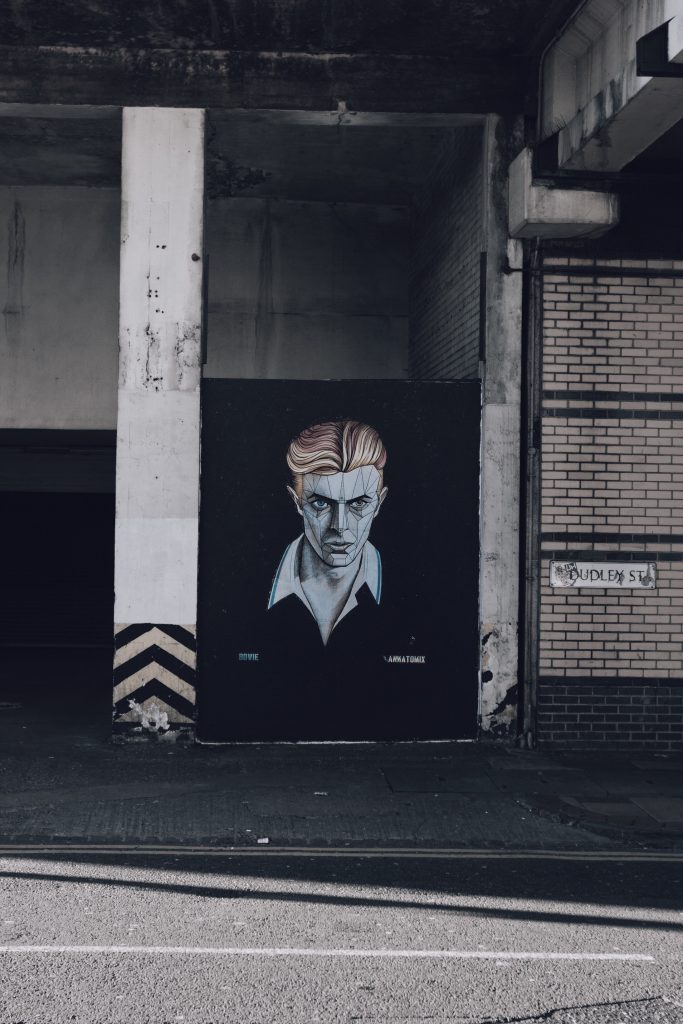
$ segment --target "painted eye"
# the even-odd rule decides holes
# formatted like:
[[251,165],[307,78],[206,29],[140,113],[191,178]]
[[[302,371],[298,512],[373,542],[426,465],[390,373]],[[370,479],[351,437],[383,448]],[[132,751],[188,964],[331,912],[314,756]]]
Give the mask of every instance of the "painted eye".
[[329,503],[323,499],[319,498],[311,500],[310,505],[317,511],[321,511],[325,509],[329,506]]
[[350,503],[350,507],[355,510],[361,510],[365,508],[369,503],[369,499],[365,498],[359,498],[354,500]]

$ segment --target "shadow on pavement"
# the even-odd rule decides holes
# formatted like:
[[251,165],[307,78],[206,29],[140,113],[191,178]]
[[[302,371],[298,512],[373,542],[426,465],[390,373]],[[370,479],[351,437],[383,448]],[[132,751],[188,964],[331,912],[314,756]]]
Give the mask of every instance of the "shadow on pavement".
[[[647,919],[638,913],[653,909],[679,915],[683,907],[683,877],[679,863],[640,864],[624,861],[611,863],[497,860],[487,864],[475,859],[407,858],[393,861],[390,855],[374,859],[329,856],[322,859],[303,855],[290,858],[259,856],[182,857],[108,856],[104,854],[35,852],[30,855],[0,855],[0,879],[46,881],[63,884],[104,886],[117,889],[224,900],[254,900],[368,909],[389,908],[418,909],[518,921],[610,927],[683,931],[681,918]],[[476,901],[513,899],[520,901],[577,904],[575,912],[484,905]],[[325,892],[328,887],[341,885],[358,888],[383,888],[387,895]],[[314,891],[292,891],[267,887],[269,882],[304,883]],[[610,910],[629,907],[633,912],[627,916],[612,914]],[[125,877],[126,872],[142,870],[150,877]],[[92,868],[92,872],[72,871],[75,866]],[[262,889],[254,888],[257,882],[266,884]],[[204,876],[193,882],[191,874]]]

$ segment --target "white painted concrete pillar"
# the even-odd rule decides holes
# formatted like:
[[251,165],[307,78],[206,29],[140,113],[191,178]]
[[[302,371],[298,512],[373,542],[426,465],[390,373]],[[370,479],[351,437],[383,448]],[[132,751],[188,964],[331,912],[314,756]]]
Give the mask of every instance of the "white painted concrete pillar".
[[519,700],[518,665],[520,519],[521,347],[522,337],[522,243],[509,237],[507,220],[508,168],[506,158],[506,129],[501,119],[492,114],[487,120],[484,136],[484,240],[487,257],[485,291],[485,362],[483,370],[480,514],[480,602],[481,656],[480,717],[482,733],[503,738],[515,734]]
[[125,108],[123,112],[118,415],[116,488],[114,730],[119,734],[154,732],[165,736],[193,726],[195,698],[202,288],[204,169],[204,111],[195,109]]

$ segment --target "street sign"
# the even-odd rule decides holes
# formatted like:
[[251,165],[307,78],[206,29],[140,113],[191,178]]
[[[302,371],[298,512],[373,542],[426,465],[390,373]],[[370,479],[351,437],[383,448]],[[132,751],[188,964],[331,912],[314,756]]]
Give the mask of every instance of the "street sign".
[[556,588],[604,588],[628,590],[639,589],[656,589],[656,564],[651,562],[550,561],[550,586]]

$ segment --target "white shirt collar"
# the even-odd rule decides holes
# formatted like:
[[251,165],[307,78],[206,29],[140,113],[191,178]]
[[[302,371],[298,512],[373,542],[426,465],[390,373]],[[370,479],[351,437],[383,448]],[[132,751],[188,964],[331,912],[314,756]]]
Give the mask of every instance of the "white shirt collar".
[[[268,602],[268,610],[281,600],[293,594],[299,598],[310,612],[310,607],[304,593],[299,576],[299,557],[304,535],[302,534],[286,548],[274,579]],[[357,606],[356,594],[364,584],[368,585],[369,590],[377,604],[381,603],[382,573],[381,559],[378,550],[367,540],[362,551],[360,567],[347,602],[338,618],[337,623],[351,610]]]

